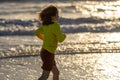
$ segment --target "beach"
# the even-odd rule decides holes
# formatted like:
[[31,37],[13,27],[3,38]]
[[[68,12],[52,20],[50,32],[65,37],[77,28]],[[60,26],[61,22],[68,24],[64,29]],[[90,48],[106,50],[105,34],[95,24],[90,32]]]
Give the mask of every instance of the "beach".
[[[34,32],[37,28],[41,26],[41,23],[38,21],[36,16],[38,11],[45,7],[47,5],[48,5],[52,4],[57,6],[59,10],[60,14],[60,18],[59,22],[61,29],[67,36],[66,40],[62,43],[59,43],[58,46],[56,53],[56,57],[55,57],[58,68],[60,71],[60,80],[119,80],[120,78],[120,42],[120,36],[119,38],[120,32],[120,16],[119,11],[120,5],[120,1],[80,1],[76,0],[72,1],[64,1],[56,0],[52,1],[46,0],[47,1],[23,2],[19,2],[15,1],[11,2],[1,2],[0,5],[0,61],[0,80],[37,80],[40,75],[42,71],[41,67],[42,63],[40,56],[39,57],[41,47],[42,45],[42,41],[37,38],[34,34]],[[49,79],[47,80],[52,80],[52,73],[51,72]]]

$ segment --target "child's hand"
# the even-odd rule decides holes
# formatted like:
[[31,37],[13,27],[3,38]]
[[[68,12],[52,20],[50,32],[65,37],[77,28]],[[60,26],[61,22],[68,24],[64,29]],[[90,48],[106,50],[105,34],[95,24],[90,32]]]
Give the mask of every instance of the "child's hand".
[[40,33],[41,34],[37,35],[38,38],[42,40],[44,40],[44,34]]
[[62,33],[64,37],[64,40],[66,38],[66,34]]

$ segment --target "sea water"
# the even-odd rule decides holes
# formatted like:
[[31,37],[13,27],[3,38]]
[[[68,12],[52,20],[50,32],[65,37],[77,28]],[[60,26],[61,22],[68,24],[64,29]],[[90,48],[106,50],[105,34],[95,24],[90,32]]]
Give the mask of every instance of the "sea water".
[[[11,50],[15,50],[15,51],[19,52],[18,49],[22,49],[20,47],[24,48],[26,46],[30,48],[29,52],[30,51],[31,51],[33,47],[36,49],[32,50],[36,53],[37,49],[41,43],[39,43],[39,40],[35,39],[34,36],[34,32],[37,28],[41,26],[41,24],[37,19],[37,12],[38,12],[48,5],[54,5],[58,7],[60,17],[59,22],[60,25],[63,32],[66,33],[67,37],[66,41],[63,42],[65,43],[59,44],[58,52],[63,51],[67,53],[72,51],[75,52],[81,52],[85,53],[94,52],[100,52],[98,53],[105,52],[111,52],[120,53],[119,49],[120,39],[119,35],[120,27],[120,16],[119,12],[120,4],[119,6],[120,1],[71,1],[63,1],[53,0],[52,2],[50,1],[45,1],[47,2],[42,1],[28,2],[28,1],[24,3],[22,2],[1,2],[0,5],[0,43],[1,55],[9,55]],[[6,54],[6,52],[10,52],[8,53]],[[22,50],[21,53],[23,53]],[[5,49],[7,48],[8,50]]]

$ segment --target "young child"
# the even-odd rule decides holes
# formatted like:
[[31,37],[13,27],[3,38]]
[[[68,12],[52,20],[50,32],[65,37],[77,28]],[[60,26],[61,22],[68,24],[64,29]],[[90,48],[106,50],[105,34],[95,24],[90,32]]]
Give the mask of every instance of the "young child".
[[52,6],[49,6],[40,12],[38,15],[39,20],[42,22],[42,26],[38,28],[35,32],[35,35],[42,40],[43,40],[43,44],[42,47],[40,54],[41,58],[43,62],[43,64],[41,68],[43,69],[43,71],[41,77],[37,80],[47,80],[51,71],[53,74],[53,80],[59,80],[59,71],[56,65],[55,58],[55,53],[57,46],[58,42],[63,42],[66,37],[66,35],[65,34],[61,32],[60,27],[61,26],[57,23],[58,21],[59,16],[58,15],[58,10],[55,6],[51,5]]

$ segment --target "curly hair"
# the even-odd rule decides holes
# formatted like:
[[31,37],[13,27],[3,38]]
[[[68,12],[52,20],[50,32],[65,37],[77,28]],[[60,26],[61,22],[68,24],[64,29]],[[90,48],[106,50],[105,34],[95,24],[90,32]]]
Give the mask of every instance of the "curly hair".
[[41,11],[38,15],[39,20],[42,22],[42,25],[47,25],[55,23],[53,22],[52,19],[53,16],[56,16],[57,13],[58,15],[58,10],[55,6],[51,5],[47,7]]

